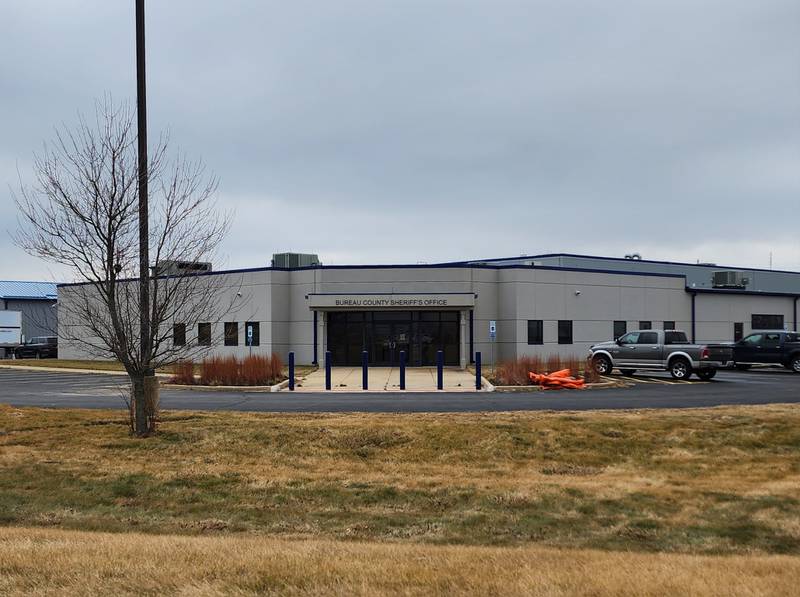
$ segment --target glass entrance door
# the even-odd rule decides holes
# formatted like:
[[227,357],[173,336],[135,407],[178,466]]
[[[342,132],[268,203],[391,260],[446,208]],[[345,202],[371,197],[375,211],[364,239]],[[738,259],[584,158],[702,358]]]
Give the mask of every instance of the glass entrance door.
[[372,312],[331,312],[327,314],[327,349],[331,350],[334,366],[348,365],[355,366],[361,365],[362,351],[368,350],[370,365],[399,367],[399,352],[405,350],[407,366],[434,366],[438,349],[443,351],[445,365],[458,365],[460,352],[459,315],[457,311],[376,311]]
[[406,351],[407,363],[411,341],[411,324],[404,322],[388,322],[386,323],[375,323],[373,327],[373,354],[371,360],[372,364],[379,366],[388,366],[392,367],[399,366],[399,351]]

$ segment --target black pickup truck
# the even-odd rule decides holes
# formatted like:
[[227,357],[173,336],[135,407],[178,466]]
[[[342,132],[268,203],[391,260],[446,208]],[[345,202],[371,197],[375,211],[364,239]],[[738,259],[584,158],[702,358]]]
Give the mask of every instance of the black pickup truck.
[[796,373],[800,373],[800,333],[780,330],[776,331],[762,331],[754,332],[737,342],[733,344],[733,357],[736,369],[747,370],[754,364],[780,364]]

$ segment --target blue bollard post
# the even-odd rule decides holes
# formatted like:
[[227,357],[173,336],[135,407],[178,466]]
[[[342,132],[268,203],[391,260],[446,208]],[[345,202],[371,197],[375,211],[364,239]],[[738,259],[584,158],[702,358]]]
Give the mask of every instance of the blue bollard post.
[[331,376],[332,356],[331,351],[326,351],[325,356],[325,382],[326,390],[331,390]]
[[366,350],[362,352],[362,389],[367,391],[368,387],[368,353]]
[[295,353],[291,350],[288,355],[288,368],[289,384],[288,386],[290,391],[295,391]]
[[437,354],[437,390],[443,390],[443,351],[438,349]]
[[406,369],[406,353],[402,349],[399,353],[399,363],[400,371],[399,369],[400,381],[400,390],[405,390],[406,388],[405,367]]
[[476,381],[476,390],[480,390],[482,386],[481,381],[482,374],[481,373],[481,352],[475,352],[475,359]]

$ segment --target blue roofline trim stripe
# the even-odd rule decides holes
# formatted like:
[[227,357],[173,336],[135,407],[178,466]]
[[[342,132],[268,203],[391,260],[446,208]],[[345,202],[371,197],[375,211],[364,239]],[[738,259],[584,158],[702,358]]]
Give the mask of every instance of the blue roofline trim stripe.
[[725,289],[701,288],[686,287],[686,291],[691,293],[706,294],[723,294],[732,295],[755,296],[780,297],[787,298],[796,298],[800,297],[800,292],[795,293],[785,292],[767,291],[747,290]]
[[768,273],[779,273],[800,275],[800,271],[767,269],[724,265],[717,264],[712,265],[697,263],[651,260],[642,259],[638,260],[633,260],[617,257],[611,257],[595,255],[590,255],[566,253],[548,253],[550,254],[530,255],[525,255],[521,256],[471,260],[463,263],[471,263],[476,262],[480,263],[518,260],[562,257],[624,262],[629,263],[646,263],[666,265],[698,267],[702,267],[721,270],[733,270],[752,271]]
[[[505,265],[493,265],[478,263],[461,262],[453,264],[406,264],[374,265],[370,264],[360,265],[332,265],[310,266],[294,268],[280,268],[272,267],[248,268],[197,273],[192,275],[199,276],[228,275],[242,273],[307,271],[316,270],[358,270],[381,269],[477,269],[500,270],[512,270],[512,269],[594,273],[633,276],[661,277],[686,279],[685,274],[678,274],[658,272],[645,272],[618,270],[549,266],[531,266],[515,264]],[[100,285],[96,282],[60,283],[57,288],[92,285]],[[128,278],[119,282],[134,282],[139,278]],[[164,276],[160,279],[167,279],[174,276]]]

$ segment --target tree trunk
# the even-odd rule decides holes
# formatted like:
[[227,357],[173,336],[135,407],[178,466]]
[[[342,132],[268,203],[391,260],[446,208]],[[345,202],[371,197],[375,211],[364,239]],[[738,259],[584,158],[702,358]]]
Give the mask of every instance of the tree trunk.
[[159,391],[158,380],[156,376],[138,374],[131,377],[132,432],[137,436],[143,437],[155,433],[159,402]]

